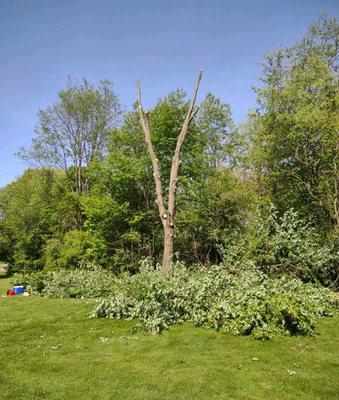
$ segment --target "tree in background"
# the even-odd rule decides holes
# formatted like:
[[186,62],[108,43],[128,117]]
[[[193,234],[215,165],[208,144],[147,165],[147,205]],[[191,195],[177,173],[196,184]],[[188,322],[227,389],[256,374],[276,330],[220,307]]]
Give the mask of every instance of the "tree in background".
[[339,27],[335,20],[331,20],[324,14],[317,23],[312,25],[305,37],[293,47],[266,55],[263,67],[262,86],[256,89],[259,108],[255,120],[252,147],[252,161],[258,175],[262,192],[268,194],[281,211],[285,211],[292,206],[307,219],[314,219],[325,233],[335,227],[339,233],[339,181],[338,166],[339,160],[338,105],[338,86],[337,67],[339,44]]
[[207,162],[211,171],[217,171],[232,163],[233,156],[232,143],[233,137],[235,130],[229,105],[224,103],[212,94],[208,93],[203,101],[200,105],[200,109],[197,115],[197,124],[201,133],[200,133],[204,141],[205,145],[204,151]]
[[[84,79],[82,84],[69,79],[67,86],[58,93],[58,102],[50,106],[45,110],[40,110],[38,114],[39,120],[35,130],[35,135],[29,148],[21,148],[18,153],[19,157],[26,161],[30,165],[45,169],[62,169],[67,176],[70,190],[78,197],[88,192],[90,183],[85,169],[95,160],[100,160],[106,154],[109,134],[118,124],[121,114],[121,108],[118,98],[113,91],[111,82],[102,80],[97,88],[90,84]],[[78,227],[82,228],[81,210],[78,209],[76,215],[76,223]]]
[[[38,246],[39,252],[32,253],[40,266],[48,269],[78,267],[84,262],[94,261],[115,271],[137,271],[140,258],[149,257],[156,263],[162,255],[163,234],[154,200],[155,196],[151,164],[137,110],[125,114],[122,125],[110,133],[108,148],[104,157],[93,160],[84,172],[90,184],[88,191],[79,196],[70,190],[67,173],[61,170],[43,169],[36,172],[42,176],[49,173],[53,183],[63,195],[57,196],[55,191],[50,194],[52,207],[58,213],[58,222],[51,223],[52,227],[39,232],[45,236]],[[200,112],[190,125],[190,132],[183,146],[184,155],[180,171],[181,176],[177,192],[178,209],[177,256],[189,263],[207,263],[220,261],[218,246],[234,228],[236,222],[244,226],[248,202],[242,197],[241,190],[237,196],[235,191],[242,187],[235,172],[229,172],[225,158],[231,158],[229,145],[233,132],[233,126],[230,109],[211,93],[200,103]],[[184,92],[178,89],[157,102],[149,112],[153,144],[162,167],[164,188],[167,184],[171,165],[171,155],[175,151],[176,141],[189,106]],[[73,216],[74,209],[81,206],[82,230],[77,229]],[[9,208],[2,204],[0,208],[5,220],[10,221]],[[21,206],[24,212],[30,213],[29,203],[22,202]],[[15,219],[12,219],[11,225],[15,230]],[[27,179],[34,180],[32,171]],[[9,191],[9,196],[15,196],[14,191]],[[11,240],[9,231],[6,240]],[[56,179],[55,173],[61,178]]]
[[0,208],[1,212],[0,225],[0,240],[1,246],[5,251],[10,268],[9,272],[18,271],[29,271],[40,269],[44,266],[44,246],[48,238],[58,233],[65,232],[70,228],[68,223],[67,212],[69,205],[62,187],[63,173],[53,171],[47,172],[39,170],[27,170],[21,177],[1,190],[0,195]]
[[[176,258],[189,264],[197,264],[207,268],[222,261],[236,270],[239,265],[256,266],[268,273],[290,273],[303,279],[328,285],[338,280],[337,242],[334,233],[338,223],[338,128],[336,116],[338,82],[336,77],[338,40],[338,25],[324,16],[310,30],[304,39],[292,48],[267,55],[263,69],[262,86],[257,89],[259,110],[251,112],[247,121],[234,127],[229,106],[209,93],[201,103],[199,112],[188,102],[184,91],[176,90],[160,100],[146,113],[137,105],[120,120],[121,109],[113,92],[102,83],[97,89],[85,82],[60,92],[58,103],[42,112],[32,148],[21,151],[21,155],[40,168],[28,171],[20,178],[0,191],[0,253],[6,257],[12,270],[78,268],[91,261],[117,272],[138,272],[140,260],[148,256],[155,264],[164,256],[165,225],[172,222],[175,213]],[[162,170],[156,183],[161,184],[164,213],[159,212],[154,181],[154,161]],[[167,260],[173,257],[173,237],[167,256]],[[150,143],[156,159],[147,155]],[[170,188],[174,194],[170,209]],[[189,123],[183,128],[183,120]]]

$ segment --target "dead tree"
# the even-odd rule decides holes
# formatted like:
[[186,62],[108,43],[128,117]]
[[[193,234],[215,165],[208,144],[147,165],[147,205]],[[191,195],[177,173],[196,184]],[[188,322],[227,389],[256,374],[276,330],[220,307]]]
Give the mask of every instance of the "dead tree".
[[176,146],[172,160],[168,190],[168,200],[166,208],[164,199],[164,195],[161,178],[161,167],[153,146],[148,113],[144,111],[142,104],[140,82],[137,80],[137,87],[138,107],[140,120],[144,133],[148,151],[152,163],[156,194],[156,201],[158,208],[159,214],[164,230],[164,241],[162,267],[166,270],[168,269],[173,260],[175,231],[174,224],[176,209],[176,192],[178,180],[178,175],[181,162],[180,157],[182,147],[189,131],[189,127],[199,108],[195,105],[198,91],[202,75],[202,69],[198,75],[196,84],[190,104],[187,112],[179,135],[177,141]]

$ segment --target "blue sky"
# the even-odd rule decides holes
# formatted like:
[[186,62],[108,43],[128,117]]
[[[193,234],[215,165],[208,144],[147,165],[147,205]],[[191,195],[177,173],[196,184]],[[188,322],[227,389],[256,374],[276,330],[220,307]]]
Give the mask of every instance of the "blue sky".
[[85,77],[93,84],[104,78],[112,80],[123,104],[128,107],[135,101],[135,82],[139,77],[142,81],[145,105],[150,106],[160,97],[177,88],[183,88],[190,91],[199,68],[205,69],[200,97],[209,90],[231,105],[235,121],[239,122],[245,118],[248,109],[254,106],[254,97],[251,88],[256,82],[259,72],[258,63],[265,52],[275,50],[279,45],[287,46],[300,39],[311,22],[325,10],[332,16],[338,16],[339,4],[333,0],[238,1],[218,0],[149,0],[139,1],[124,0],[0,0],[0,187],[10,182],[24,171],[25,165],[13,155],[21,145],[28,145],[34,132],[37,110],[45,107],[55,101],[57,92],[65,85],[68,75],[77,78]]

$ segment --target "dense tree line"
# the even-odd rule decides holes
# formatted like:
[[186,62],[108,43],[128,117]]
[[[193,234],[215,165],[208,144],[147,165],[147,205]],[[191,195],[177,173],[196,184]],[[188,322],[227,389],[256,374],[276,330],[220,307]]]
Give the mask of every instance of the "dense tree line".
[[[339,227],[339,141],[337,112],[338,90],[337,64],[339,40],[338,23],[323,15],[295,46],[266,55],[262,66],[261,84],[256,89],[257,109],[250,112],[247,121],[237,127],[233,122],[230,107],[212,94],[207,94],[190,124],[190,129],[183,147],[177,193],[175,257],[187,263],[208,266],[219,262],[225,257],[237,259],[249,256],[266,271],[292,271],[307,280],[335,281],[337,274],[336,250]],[[122,271],[136,272],[141,259],[148,257],[154,262],[162,260],[163,232],[157,209],[152,166],[136,106],[125,112],[110,82],[104,81],[96,87],[88,83],[69,80],[66,88],[60,91],[56,103],[39,112],[36,130],[31,147],[19,150],[19,156],[31,165],[23,175],[0,191],[0,256],[8,261],[12,272],[79,267],[90,260],[118,273]],[[178,89],[157,102],[147,113],[154,148],[160,163],[162,186],[167,187],[174,150],[189,104],[184,91]],[[308,243],[308,249],[315,247],[306,261],[300,254],[308,253],[301,243]]]

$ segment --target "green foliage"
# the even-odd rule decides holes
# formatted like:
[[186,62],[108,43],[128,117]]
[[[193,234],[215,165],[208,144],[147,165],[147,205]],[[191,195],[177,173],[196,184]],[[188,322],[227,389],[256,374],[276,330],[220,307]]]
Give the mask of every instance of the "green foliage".
[[250,183],[246,180],[239,177],[236,170],[224,168],[217,171],[204,180],[187,185],[186,190],[178,195],[177,234],[177,246],[179,259],[190,263],[194,262],[203,265],[220,262],[222,258],[221,248],[229,241],[230,236],[241,237],[246,231],[257,200]]
[[[92,187],[90,195],[82,196],[81,201],[83,213],[86,219],[84,226],[102,246],[102,256],[97,262],[106,265],[116,272],[126,271],[135,272],[138,268],[138,263],[141,258],[149,256],[156,261],[161,257],[163,234],[155,201],[153,173],[138,115],[134,111],[127,114],[121,127],[111,133],[109,152],[105,162],[93,164],[90,173]],[[231,211],[234,216],[226,220],[230,230],[245,214],[250,195],[245,190],[238,195],[234,192],[240,185],[235,173],[220,168],[228,152],[227,144],[233,128],[229,107],[209,93],[201,106],[201,114],[192,126],[183,153],[183,160],[177,195],[179,204],[177,239],[177,249],[179,257],[188,262],[213,262],[219,259],[216,244],[224,239],[216,239],[217,234],[223,235],[224,217]],[[149,118],[154,136],[153,140],[162,169],[163,182],[166,186],[171,160],[170,153],[174,148],[187,107],[184,91],[176,91],[161,99],[149,112]],[[215,192],[215,204],[213,208],[204,210],[208,205],[211,189]],[[197,246],[192,249],[189,237],[193,230],[193,223]],[[209,239],[203,238],[205,232],[209,232]],[[221,191],[224,186],[228,189],[226,194]],[[209,227],[206,226],[206,214],[209,219]],[[217,208],[220,214],[213,217]],[[240,209],[244,210],[240,217]]]
[[91,260],[91,253],[90,249],[95,245],[95,240],[88,231],[69,230],[71,231],[66,232],[62,239],[53,238],[47,241],[46,246],[44,247],[45,269],[74,268],[81,266],[82,263]]
[[232,154],[230,147],[234,133],[234,126],[230,106],[224,103],[212,94],[208,93],[200,106],[200,111],[197,116],[197,123],[200,133],[205,145],[205,149],[204,150],[207,164],[212,171],[216,171],[230,161]]
[[251,163],[256,169],[262,191],[268,194],[273,201],[283,211],[291,207],[296,209],[306,218],[312,217],[318,224],[323,234],[327,235],[336,226],[339,230],[338,187],[338,173],[337,169],[339,152],[337,111],[338,107],[338,81],[336,71],[337,67],[339,30],[337,22],[323,15],[317,23],[312,26],[304,38],[294,46],[285,50],[279,50],[266,56],[263,66],[262,86],[256,89],[258,106],[257,115],[251,128],[253,139],[250,144]]
[[45,287],[45,283],[48,276],[48,273],[41,271],[36,271],[29,274],[15,273],[11,276],[10,281],[12,285],[23,285],[26,291],[30,294],[40,294]]
[[247,271],[240,271],[236,274],[231,273],[223,266],[207,271],[188,271],[186,267],[178,264],[167,274],[159,270],[152,270],[146,261],[139,273],[131,277],[127,276],[118,281],[114,296],[109,299],[102,300],[92,313],[92,317],[102,317],[132,319],[137,317],[140,321],[138,327],[152,333],[158,333],[176,323],[191,320],[197,326],[204,326],[238,335],[252,334],[258,338],[268,338],[279,335],[292,335],[296,334],[309,335],[314,332],[315,318],[326,315],[331,315],[334,309],[334,298],[329,290],[316,288],[309,284],[304,284],[297,280],[286,277],[278,279],[268,277],[257,270]]
[[[176,191],[175,246],[176,260],[208,267],[228,258],[237,262],[239,257],[269,273],[290,273],[304,280],[328,285],[338,281],[338,260],[334,257],[338,249],[339,205],[338,156],[339,152],[337,111],[338,81],[336,76],[338,44],[338,23],[323,15],[296,45],[267,55],[263,65],[260,87],[256,89],[258,106],[245,123],[234,127],[229,106],[209,92],[202,101],[183,147],[179,179]],[[26,171],[24,175],[0,191],[0,254],[9,264],[9,272],[79,268],[83,262],[93,262],[119,274],[123,272],[137,273],[140,259],[149,257],[155,265],[162,257],[163,231],[155,200],[153,173],[138,115],[134,107],[121,118],[121,107],[110,83],[104,80],[96,87],[84,80],[80,83],[70,80],[66,88],[58,92],[58,101],[40,113],[35,136],[31,148],[21,152],[22,157],[39,168]],[[158,101],[148,111],[153,143],[160,163],[163,187],[167,187],[171,159],[188,105],[184,90],[176,90]],[[256,208],[274,203],[278,211],[271,215],[255,212]],[[164,193],[165,203],[169,193]]]
[[97,87],[93,86],[85,78],[81,82],[69,78],[66,87],[58,92],[57,102],[43,110],[38,111],[38,123],[35,129],[35,135],[32,140],[31,146],[27,148],[21,148],[18,153],[19,157],[34,166],[61,169],[65,171],[68,177],[74,193],[81,194],[85,192],[88,187],[86,176],[82,176],[82,167],[88,167],[93,160],[101,158],[107,148],[109,132],[116,126],[121,114],[121,109],[118,98],[113,90],[111,82],[107,80],[101,81]]
[[277,209],[272,204],[267,214],[263,213],[259,215],[255,224],[249,251],[250,253],[249,257],[255,262],[255,264],[268,273],[282,272],[292,274],[299,277],[305,281],[316,282],[327,285],[334,281],[338,273],[339,258],[338,245],[335,241],[330,245],[324,244],[320,236],[312,225],[301,220],[296,211],[292,209],[288,210],[279,218]]
[[61,221],[62,209],[66,210],[65,214],[67,215],[67,205],[64,204],[64,193],[62,188],[63,174],[57,171],[27,170],[18,180],[6,186],[0,193],[0,241],[6,252],[7,258],[9,262],[9,272],[23,271],[27,272],[43,268],[43,248],[49,236],[52,235],[57,225],[61,233],[66,227],[64,221]]
[[27,291],[31,294],[37,294],[45,297],[58,298],[88,298],[105,297],[112,293],[114,285],[114,280],[113,275],[99,267],[88,264],[86,266],[75,270],[66,270],[62,269],[57,271],[39,272],[28,274],[14,274],[11,279],[12,285],[24,285]]

